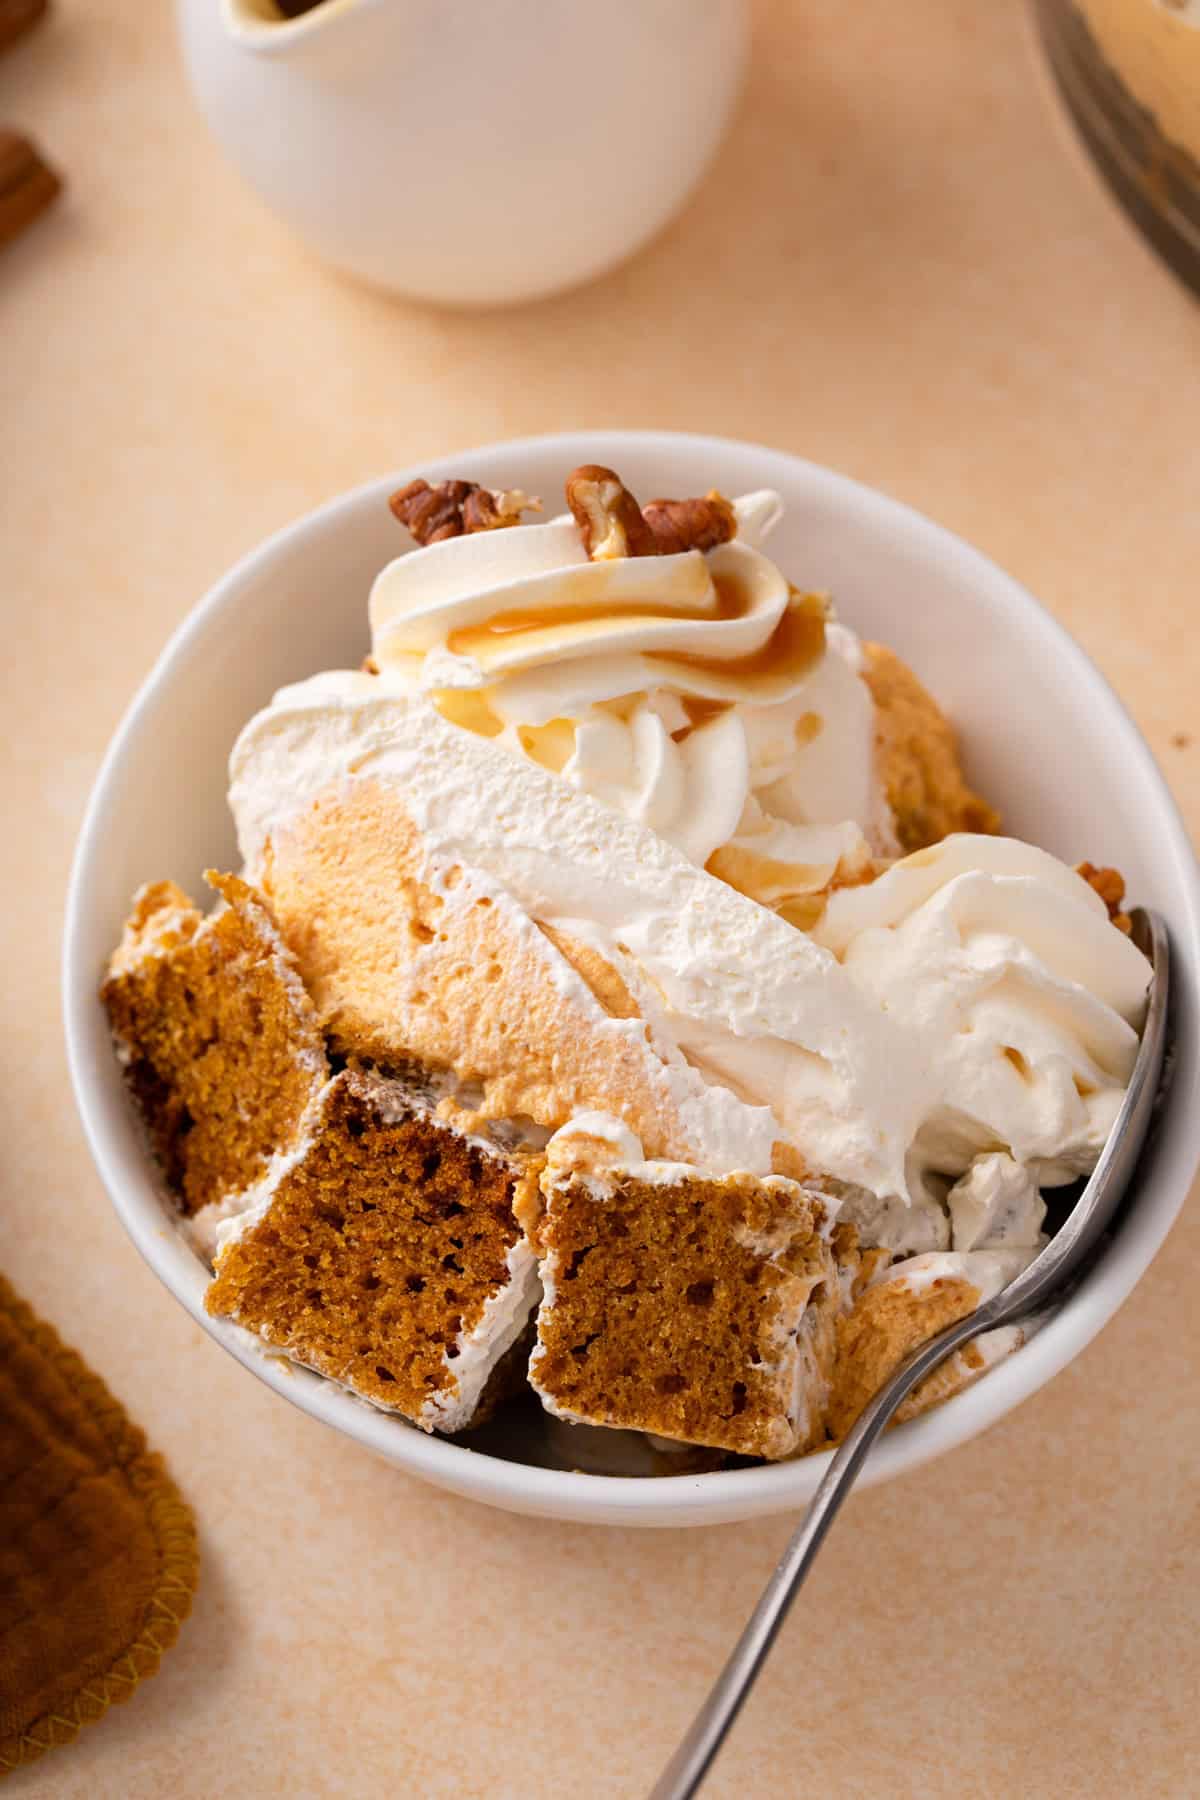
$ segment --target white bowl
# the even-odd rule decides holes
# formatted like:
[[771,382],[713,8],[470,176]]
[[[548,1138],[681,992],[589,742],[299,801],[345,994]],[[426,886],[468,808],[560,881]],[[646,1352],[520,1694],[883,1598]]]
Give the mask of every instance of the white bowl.
[[898,648],[960,724],[974,781],[1003,807],[1008,828],[1074,861],[1086,856],[1122,868],[1137,899],[1160,908],[1171,926],[1177,976],[1177,1058],[1173,1091],[1119,1227],[1102,1261],[1035,1339],[966,1393],[891,1434],[873,1453],[864,1480],[882,1481],[968,1440],[1044,1384],[1083,1348],[1126,1298],[1163,1240],[1186,1195],[1200,1152],[1200,1062],[1196,1000],[1200,967],[1200,877],[1183,825],[1148,748],[1104,679],[1055,621],[1017,584],[954,536],[899,504],[820,467],[752,445],[694,435],[604,432],[507,442],[392,475],[342,496],[268,540],[222,579],[177,631],[130,707],[102,766],[81,832],[70,885],[64,948],[65,1014],[71,1072],[88,1140],[114,1206],[143,1256],[198,1323],[279,1394],[415,1475],[448,1489],[511,1510],[584,1522],[654,1525],[707,1524],[800,1507],[814,1492],[829,1456],[709,1474],[637,1479],[538,1467],[421,1434],[312,1375],[261,1355],[250,1338],[202,1309],[207,1273],[169,1221],[124,1093],[95,990],[138,884],[167,875],[199,894],[203,867],[234,865],[234,838],[225,803],[225,757],[242,723],[282,684],[329,666],[356,666],[367,648],[366,599],[372,576],[399,548],[385,497],[411,475],[473,477],[495,486],[521,486],[555,503],[567,471],[584,460],[614,464],[641,494],[779,489],[788,509],[771,549],[797,580],[832,592],[847,623]]

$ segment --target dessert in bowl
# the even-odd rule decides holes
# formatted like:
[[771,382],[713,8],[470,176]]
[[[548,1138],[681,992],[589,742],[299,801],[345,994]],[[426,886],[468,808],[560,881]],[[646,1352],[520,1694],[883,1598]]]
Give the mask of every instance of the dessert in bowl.
[[[240,847],[235,858],[217,830],[146,869],[192,879],[198,858],[242,870],[220,878],[222,905],[207,921],[177,887],[159,882],[139,897],[104,990],[126,1079],[181,1221],[182,1244],[155,1195],[158,1261],[214,1331],[281,1388],[411,1468],[500,1503],[570,1516],[700,1520],[795,1503],[856,1409],[907,1346],[1011,1278],[1037,1252],[1048,1193],[1086,1173],[1097,1158],[1132,1064],[1149,969],[1122,930],[1114,879],[995,832],[990,773],[1005,755],[976,758],[979,793],[966,779],[950,726],[896,650],[851,631],[869,581],[888,582],[890,637],[920,667],[923,631],[942,650],[978,586],[981,626],[1009,584],[950,539],[836,478],[739,447],[678,439],[581,440],[471,458],[471,469],[493,487],[446,484],[434,470],[395,499],[410,539],[387,516],[385,486],[297,529],[235,581],[242,602],[261,597],[255,630],[240,639],[260,677],[239,683],[253,717],[236,739],[229,797]],[[899,1467],[1005,1410],[1059,1323],[1019,1350],[1013,1335],[964,1358],[920,1404],[941,1409],[903,1428],[876,1460]],[[578,467],[566,486],[570,505],[559,520],[534,516],[503,482],[551,493],[589,451],[629,473]],[[1117,860],[1098,808],[1092,835],[1051,828],[1072,859]],[[113,1070],[105,1072],[105,1120],[136,1156]],[[105,782],[85,834],[75,904],[105,825]],[[101,961],[72,920],[69,982]],[[370,645],[344,629],[372,576]],[[304,564],[306,590],[281,658],[289,585]],[[1013,637],[1057,634],[1029,603]],[[633,498],[646,481],[686,497],[660,507]],[[787,540],[778,493],[799,504],[803,528]],[[171,687],[160,669],[129,734]],[[1144,892],[1141,845],[1120,859]],[[686,1471],[650,1480],[580,1469]],[[1183,861],[1175,911],[1195,904]],[[280,1378],[281,1355],[320,1373]],[[936,621],[911,598],[925,575]]]

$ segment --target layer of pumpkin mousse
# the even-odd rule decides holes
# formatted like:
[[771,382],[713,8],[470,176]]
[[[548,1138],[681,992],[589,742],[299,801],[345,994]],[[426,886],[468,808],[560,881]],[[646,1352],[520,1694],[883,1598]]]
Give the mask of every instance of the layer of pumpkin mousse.
[[[502,890],[468,867],[433,872],[428,849],[396,785],[364,776],[332,783],[277,827],[260,856],[259,877],[337,1054],[388,1065],[399,1051],[454,1074],[461,1093],[474,1093],[474,1110],[462,1113],[465,1123],[524,1118],[551,1132],[585,1109],[617,1114],[655,1157],[702,1163],[704,1146],[686,1112],[686,1100],[738,1107],[734,1095],[710,1087],[657,1046],[631,990],[635,971],[629,959],[605,954],[558,925],[535,921]],[[799,1176],[805,1167],[797,1151],[780,1137],[771,1151],[774,1171]]]

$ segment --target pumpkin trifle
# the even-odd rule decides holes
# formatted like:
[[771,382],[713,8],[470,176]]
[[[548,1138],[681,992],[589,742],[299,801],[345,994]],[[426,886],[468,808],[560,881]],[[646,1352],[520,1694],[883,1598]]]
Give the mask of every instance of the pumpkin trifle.
[[[1013,1279],[1044,1242],[1045,1192],[1091,1171],[1119,1106],[1135,1055],[1150,968],[1123,928],[1120,878],[1008,838],[964,776],[953,731],[917,678],[889,648],[859,641],[823,595],[797,588],[763,548],[781,510],[773,493],[640,503],[612,470],[586,465],[567,478],[565,513],[542,523],[537,501],[464,482],[410,483],[391,502],[407,540],[370,592],[371,651],[361,669],[324,673],[279,692],[233,747],[230,794],[243,868],[211,878],[219,904],[206,918],[170,881],[143,888],[101,988],[121,1065],[182,1227],[212,1268],[208,1310],[423,1430],[463,1431],[526,1384],[556,1418],[737,1456],[787,1458],[835,1439],[906,1350]],[[1010,1331],[966,1350],[916,1400],[930,1405],[982,1372],[1020,1340]]]

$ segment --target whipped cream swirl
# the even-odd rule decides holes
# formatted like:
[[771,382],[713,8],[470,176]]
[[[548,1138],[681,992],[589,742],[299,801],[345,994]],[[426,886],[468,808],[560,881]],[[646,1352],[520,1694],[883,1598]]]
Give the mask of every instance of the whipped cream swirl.
[[796,591],[757,545],[780,514],[778,496],[764,492],[736,501],[739,537],[706,553],[590,562],[572,519],[456,538],[396,558],[377,578],[370,599],[373,660],[387,690],[430,694],[443,717],[522,754],[667,840],[699,867],[721,852],[715,873],[777,908],[825,887],[838,867],[852,874],[895,845],[875,772],[873,708],[854,635],[830,623],[825,599]]

